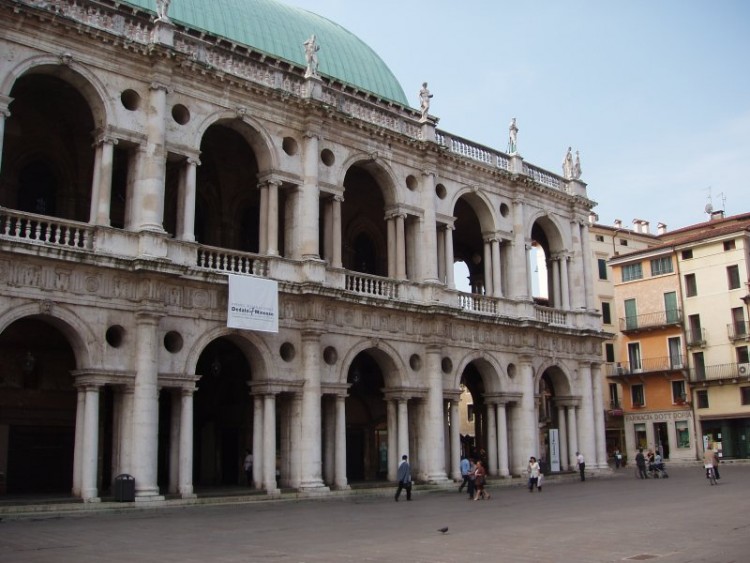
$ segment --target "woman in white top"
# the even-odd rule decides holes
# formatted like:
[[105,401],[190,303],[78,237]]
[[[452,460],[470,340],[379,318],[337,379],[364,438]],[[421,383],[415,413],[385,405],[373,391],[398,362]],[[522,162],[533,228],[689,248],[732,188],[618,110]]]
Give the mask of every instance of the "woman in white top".
[[533,492],[535,486],[541,493],[541,486],[539,486],[539,478],[541,474],[540,466],[535,457],[532,456],[529,461],[527,470],[529,478],[528,481],[528,486],[529,492]]

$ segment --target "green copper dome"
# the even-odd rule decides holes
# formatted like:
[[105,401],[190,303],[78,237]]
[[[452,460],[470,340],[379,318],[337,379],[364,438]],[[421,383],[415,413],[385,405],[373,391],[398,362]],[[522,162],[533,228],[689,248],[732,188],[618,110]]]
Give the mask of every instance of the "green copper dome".
[[[319,73],[372,93],[382,98],[408,106],[404,91],[389,68],[371,48],[354,35],[334,22],[305,10],[285,5],[275,0],[172,0],[168,12],[169,19],[178,24],[208,32],[302,66],[306,66],[303,44],[313,33],[319,46]],[[127,0],[125,3],[156,12],[156,0]]]

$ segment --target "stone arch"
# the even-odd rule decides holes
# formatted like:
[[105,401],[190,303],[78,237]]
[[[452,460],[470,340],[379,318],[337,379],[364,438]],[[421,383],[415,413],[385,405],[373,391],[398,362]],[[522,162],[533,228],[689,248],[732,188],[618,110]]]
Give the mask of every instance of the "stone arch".
[[458,364],[458,368],[452,377],[452,384],[453,388],[459,388],[464,371],[468,365],[474,362],[482,378],[487,393],[495,393],[507,390],[510,385],[507,376],[502,368],[500,363],[491,355],[483,351],[471,351],[464,356]]
[[279,168],[279,159],[272,137],[258,120],[250,116],[245,115],[238,117],[237,113],[229,110],[222,110],[205,117],[197,126],[194,134],[193,146],[199,149],[203,138],[209,128],[214,125],[220,125],[230,128],[242,136],[251,148],[255,155],[259,170],[259,176],[271,173]]
[[12,88],[21,77],[33,74],[45,74],[58,77],[76,88],[86,101],[92,113],[96,127],[102,129],[112,121],[111,117],[114,113],[107,87],[86,66],[78,64],[75,60],[65,60],[61,57],[54,57],[46,55],[26,59],[8,72],[0,87],[0,92],[4,95],[9,95]]
[[253,374],[258,376],[259,381],[269,379],[270,368],[273,364],[273,357],[270,350],[262,339],[251,333],[239,333],[234,329],[226,327],[219,327],[202,334],[193,344],[185,360],[184,368],[186,374],[194,374],[201,354],[210,343],[220,338],[226,338],[238,347],[242,352],[250,367]]
[[465,200],[473,210],[480,222],[480,227],[482,232],[494,232],[498,223],[497,218],[492,203],[485,192],[472,187],[464,187],[455,193],[450,204],[450,209],[455,212],[456,207],[461,199]]
[[538,389],[541,380],[545,373],[550,377],[555,387],[557,395],[572,395],[573,391],[573,387],[570,376],[567,372],[559,363],[549,360],[540,365],[535,371],[534,381],[535,389]]
[[406,365],[402,360],[396,350],[388,343],[376,340],[364,340],[351,347],[341,362],[341,370],[338,376],[338,382],[346,384],[349,370],[355,358],[362,352],[366,352],[371,355],[381,369],[387,387],[398,387],[403,386],[407,383],[403,374],[407,373]]
[[549,243],[549,249],[553,252],[558,252],[570,247],[570,243],[567,231],[560,224],[560,218],[541,211],[539,211],[530,218],[526,228],[527,229],[526,236],[527,239],[534,239],[535,228],[543,231]]
[[74,353],[78,371],[98,366],[102,360],[99,354],[93,355],[89,343],[102,342],[104,334],[97,336],[85,322],[76,314],[64,307],[56,305],[46,310],[44,304],[31,303],[8,309],[0,317],[0,334],[14,322],[23,318],[36,319],[48,323],[60,331],[66,338]]
[[337,181],[337,185],[343,185],[347,174],[351,168],[356,166],[368,172],[375,180],[379,187],[385,203],[386,208],[398,204],[397,176],[389,165],[380,159],[360,153],[352,155],[342,163],[340,170],[340,176]]

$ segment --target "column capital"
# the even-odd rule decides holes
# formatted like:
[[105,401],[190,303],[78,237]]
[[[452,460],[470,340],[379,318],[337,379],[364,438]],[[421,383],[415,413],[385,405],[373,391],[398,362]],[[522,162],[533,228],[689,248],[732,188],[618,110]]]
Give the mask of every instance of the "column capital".
[[426,168],[421,170],[421,174],[426,177],[431,176],[436,176],[436,170]]
[[154,80],[149,85],[149,90],[156,91],[161,90],[168,94],[171,93],[171,87],[165,83],[160,81]]
[[279,187],[284,183],[279,179],[273,177],[267,176],[266,177],[260,178],[256,188],[261,189],[274,186],[277,188]]
[[344,195],[342,194],[334,194],[331,199],[335,202],[343,203],[345,200]]
[[0,115],[3,115],[5,117],[10,117],[9,105],[13,102],[14,98],[8,96],[0,95]]
[[100,130],[95,133],[95,138],[92,146],[96,147],[103,144],[112,144],[113,146],[118,144],[119,139],[115,138],[109,131]]
[[202,164],[198,157],[188,156],[190,157],[187,157],[185,162],[190,165],[196,166],[200,166]]

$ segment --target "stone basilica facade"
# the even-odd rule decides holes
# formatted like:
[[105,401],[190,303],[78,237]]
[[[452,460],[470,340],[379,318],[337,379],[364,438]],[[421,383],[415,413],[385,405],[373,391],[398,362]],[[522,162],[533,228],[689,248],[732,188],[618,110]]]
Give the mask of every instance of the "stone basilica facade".
[[[196,0],[153,1],[73,0],[0,0],[0,357],[0,493],[67,491],[90,502],[107,495],[117,474],[133,475],[137,501],[157,501],[170,494],[189,498],[213,487],[245,484],[243,460],[248,450],[255,456],[249,485],[276,496],[283,487],[306,493],[343,489],[361,481],[394,480],[400,455],[409,454],[415,479],[433,483],[459,478],[460,454],[471,449],[483,452],[490,474],[505,476],[523,473],[530,455],[559,459],[561,471],[574,467],[577,449],[593,470],[606,468],[600,368],[603,333],[594,301],[587,219],[593,204],[576,174],[562,177],[525,162],[512,145],[505,154],[438,129],[428,104],[413,110],[389,70],[366,45],[325,18],[270,0],[214,0],[205,12]],[[227,327],[228,275],[272,279],[278,283],[278,332],[257,332]],[[548,296],[534,296],[532,255],[543,252]],[[471,393],[472,436],[459,433],[459,400]],[[457,290],[453,265],[461,261],[469,270],[470,291]],[[559,448],[549,448],[552,429],[559,435]]]

